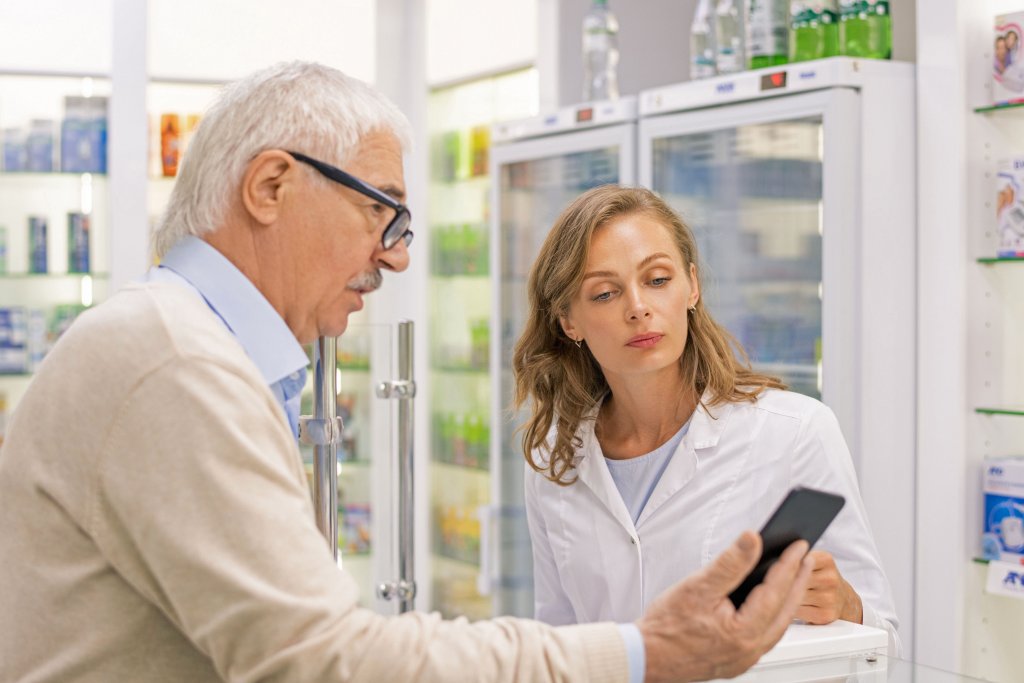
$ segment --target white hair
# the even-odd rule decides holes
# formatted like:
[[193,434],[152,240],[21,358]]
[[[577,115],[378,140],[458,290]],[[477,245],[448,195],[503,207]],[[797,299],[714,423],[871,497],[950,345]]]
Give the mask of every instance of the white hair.
[[247,165],[258,154],[271,148],[302,152],[340,167],[364,137],[373,131],[393,134],[405,152],[411,146],[411,128],[407,119],[390,100],[367,84],[323,65],[298,61],[278,64],[255,73],[225,88],[203,118],[190,142],[164,216],[153,234],[153,250],[159,258],[188,234],[198,236],[221,227],[226,212],[239,188]]

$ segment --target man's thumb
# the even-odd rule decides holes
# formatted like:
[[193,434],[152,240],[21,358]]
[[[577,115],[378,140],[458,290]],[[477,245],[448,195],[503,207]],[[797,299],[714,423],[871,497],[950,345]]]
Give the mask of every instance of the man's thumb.
[[762,543],[760,536],[751,530],[743,532],[729,547],[710,564],[703,568],[700,579],[705,589],[712,594],[724,596],[732,592],[753,569],[761,555]]

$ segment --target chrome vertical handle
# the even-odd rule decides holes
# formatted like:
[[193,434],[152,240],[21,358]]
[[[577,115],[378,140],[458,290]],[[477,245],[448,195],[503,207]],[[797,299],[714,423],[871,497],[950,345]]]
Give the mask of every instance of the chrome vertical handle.
[[414,348],[414,322],[403,319],[398,325],[398,381],[380,382],[377,388],[377,395],[381,398],[393,398],[398,400],[398,548],[399,576],[396,580],[382,583],[377,588],[378,596],[386,600],[399,599],[401,612],[411,611],[414,607],[416,590],[414,566],[414,474],[413,463],[414,407],[413,402],[416,392],[413,352]]
[[314,474],[313,497],[317,526],[325,538],[335,560],[338,560],[337,525],[337,446],[340,442],[343,425],[337,414],[336,361],[336,337],[319,337],[314,347],[314,416],[300,418],[300,441],[314,446]]

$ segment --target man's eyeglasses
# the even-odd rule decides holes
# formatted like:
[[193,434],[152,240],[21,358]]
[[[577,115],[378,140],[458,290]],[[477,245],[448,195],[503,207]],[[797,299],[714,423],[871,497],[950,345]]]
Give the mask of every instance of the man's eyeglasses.
[[387,207],[395,212],[394,216],[389,220],[382,234],[381,242],[384,250],[389,250],[403,238],[407,247],[413,239],[413,233],[408,227],[411,221],[411,215],[407,207],[373,186],[338,168],[294,151],[287,151],[291,156],[301,162],[309,165],[329,179],[356,191]]

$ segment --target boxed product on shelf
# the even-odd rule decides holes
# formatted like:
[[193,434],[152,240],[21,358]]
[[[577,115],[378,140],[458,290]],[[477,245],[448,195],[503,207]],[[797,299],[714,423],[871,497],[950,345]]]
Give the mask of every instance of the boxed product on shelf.
[[28,164],[27,135],[24,129],[16,127],[4,128],[3,135],[3,169],[7,172],[22,172],[27,170]]
[[997,227],[999,236],[997,251],[998,256],[1008,256],[1013,257],[1024,256],[1024,194],[1024,155],[1000,161],[997,175],[996,200]]
[[60,166],[63,172],[92,173],[107,173],[107,97],[66,96],[64,100],[65,115],[61,125]]
[[27,360],[27,351],[26,347],[27,333],[26,313],[24,308],[19,306],[0,307],[0,374],[19,374],[25,372]]
[[90,273],[90,246],[91,218],[89,214],[80,212],[68,212],[68,262],[67,269],[69,273]]
[[342,520],[339,543],[342,553],[356,554],[369,552],[371,548],[371,509],[369,504],[361,503],[350,503],[344,505],[342,509]]
[[993,104],[997,105],[1024,102],[1024,53],[1021,48],[1021,39],[1024,34],[1024,11],[996,16],[993,44],[992,91]]
[[48,229],[46,216],[32,215],[27,218],[28,223],[29,273],[43,274],[48,272],[47,249],[47,235]]
[[28,132],[26,144],[27,150],[27,170],[33,172],[52,172],[54,168],[54,150],[55,124],[53,120],[47,119],[33,119]]
[[989,458],[984,462],[983,484],[984,506],[983,533],[983,554],[988,559],[1024,563],[1024,457]]

